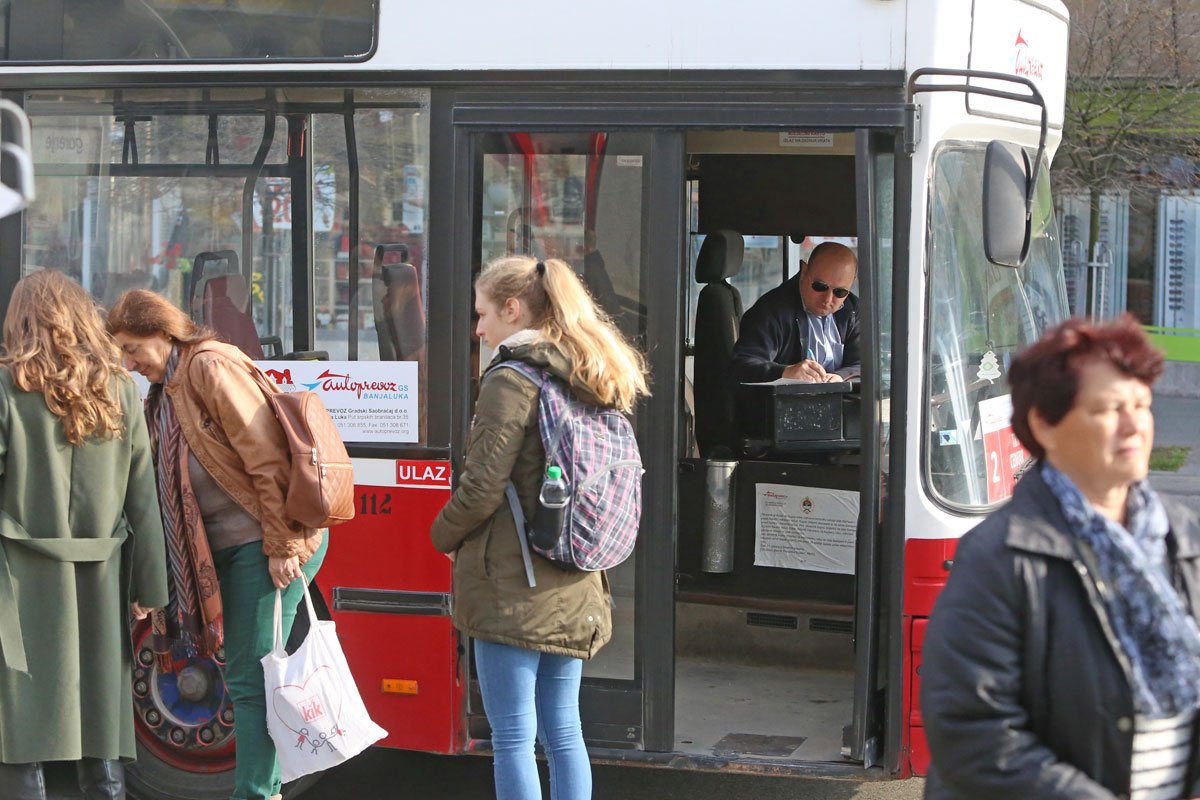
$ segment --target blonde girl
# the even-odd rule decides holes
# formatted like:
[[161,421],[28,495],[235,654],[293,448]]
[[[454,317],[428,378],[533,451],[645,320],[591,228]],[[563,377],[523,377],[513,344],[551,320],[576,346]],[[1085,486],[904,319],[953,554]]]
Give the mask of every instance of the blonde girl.
[[[535,556],[533,588],[526,577],[516,525],[504,495],[511,480],[527,518],[533,517],[546,459],[538,430],[538,386],[514,369],[488,370],[482,379],[460,483],[430,530],[434,545],[454,560],[454,625],[474,640],[474,665],[492,732],[497,800],[541,800],[534,750],[535,737],[541,741],[549,761],[552,800],[585,800],[591,797],[591,772],[579,719],[579,691],[583,661],[592,657],[611,637],[610,597],[606,576],[599,572],[569,572]],[[560,260],[515,256],[489,263],[475,283],[476,334],[498,353],[493,362],[519,359],[564,381],[578,400],[630,413],[648,390],[645,360],[624,338],[588,293],[570,266]]]

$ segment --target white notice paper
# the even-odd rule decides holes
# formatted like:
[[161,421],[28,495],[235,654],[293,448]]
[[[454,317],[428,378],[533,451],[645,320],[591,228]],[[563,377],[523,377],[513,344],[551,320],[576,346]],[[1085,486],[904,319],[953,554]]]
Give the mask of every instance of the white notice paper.
[[859,512],[859,493],[854,491],[760,483],[755,485],[756,496],[755,565],[844,574],[853,574],[855,570],[855,549],[857,521]]

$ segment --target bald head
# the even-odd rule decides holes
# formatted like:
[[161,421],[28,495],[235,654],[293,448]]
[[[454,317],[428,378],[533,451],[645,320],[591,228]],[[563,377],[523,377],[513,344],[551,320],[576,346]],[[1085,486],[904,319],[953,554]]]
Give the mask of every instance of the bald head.
[[801,272],[799,289],[805,308],[811,313],[822,317],[836,312],[843,306],[848,292],[854,281],[857,271],[857,259],[855,253],[844,245],[834,242],[824,242],[813,249],[808,262]]

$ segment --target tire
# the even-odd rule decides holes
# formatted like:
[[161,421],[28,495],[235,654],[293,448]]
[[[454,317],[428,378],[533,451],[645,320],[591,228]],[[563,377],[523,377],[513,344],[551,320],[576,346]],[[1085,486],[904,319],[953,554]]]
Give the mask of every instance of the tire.
[[[211,773],[191,772],[165,762],[138,741],[138,760],[126,766],[127,793],[131,800],[227,800],[233,792],[233,770]],[[286,784],[283,788],[283,797],[287,800],[298,797],[317,783],[323,773],[315,773]]]
[[137,746],[138,760],[126,766],[126,781],[128,795],[136,800],[225,800],[232,795],[234,783],[232,769],[209,773],[187,771],[173,764],[168,764],[140,741],[140,731]]
[[[218,772],[191,772],[166,763],[138,741],[138,761],[125,766],[126,791],[131,800],[226,800],[233,791],[233,770]],[[318,772],[283,785],[284,800],[298,798],[319,781],[324,772]]]

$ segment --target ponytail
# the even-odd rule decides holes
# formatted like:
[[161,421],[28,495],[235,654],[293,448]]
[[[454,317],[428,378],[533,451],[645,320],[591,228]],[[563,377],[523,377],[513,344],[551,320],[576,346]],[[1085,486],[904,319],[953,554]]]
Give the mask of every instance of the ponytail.
[[527,256],[515,256],[499,259],[487,265],[476,281],[476,288],[498,305],[513,297],[519,299],[526,307],[533,323],[544,339],[558,347],[572,362],[572,380],[582,384],[604,404],[629,414],[640,397],[649,394],[645,357],[629,344],[607,315],[599,309],[571,267],[559,259],[549,259],[543,262]]

